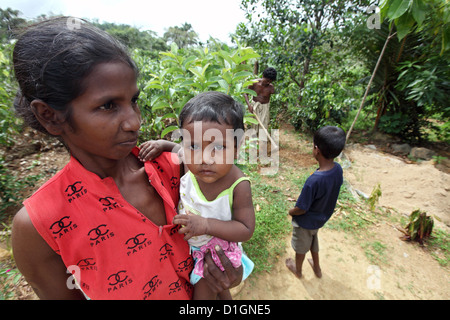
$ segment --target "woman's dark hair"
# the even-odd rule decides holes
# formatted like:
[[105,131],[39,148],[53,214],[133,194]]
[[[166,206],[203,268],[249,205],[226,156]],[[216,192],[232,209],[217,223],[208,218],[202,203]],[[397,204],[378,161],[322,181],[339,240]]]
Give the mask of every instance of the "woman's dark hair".
[[336,157],[341,153],[345,146],[346,140],[346,136],[344,130],[338,127],[334,126],[325,126],[316,131],[313,139],[314,143],[319,149],[323,156],[328,159],[332,159]]
[[83,93],[85,89],[83,80],[87,77],[96,65],[107,62],[122,62],[130,66],[138,77],[138,71],[137,67],[122,44],[112,36],[84,21],[70,17],[59,17],[37,23],[26,28],[19,36],[13,52],[13,61],[15,76],[19,84],[19,89],[14,104],[17,114],[22,117],[29,126],[44,133],[48,133],[35,117],[30,107],[30,103],[35,99],[42,100],[55,110],[63,111],[67,121],[70,116],[70,102]]
[[191,123],[195,121],[207,121],[216,122],[220,124],[225,124],[233,126],[234,131],[240,129],[244,130],[244,125],[243,121],[244,115],[244,107],[231,97],[223,93],[214,91],[202,93],[188,101],[182,110],[179,116],[180,128],[183,128],[184,123]]

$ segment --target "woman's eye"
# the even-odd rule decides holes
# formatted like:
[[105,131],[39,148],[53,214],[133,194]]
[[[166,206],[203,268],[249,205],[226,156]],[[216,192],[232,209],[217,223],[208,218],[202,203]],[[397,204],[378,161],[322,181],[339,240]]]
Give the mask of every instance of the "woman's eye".
[[109,103],[106,103],[98,108],[102,109],[100,110],[112,110],[114,108],[114,104],[111,102],[107,102]]

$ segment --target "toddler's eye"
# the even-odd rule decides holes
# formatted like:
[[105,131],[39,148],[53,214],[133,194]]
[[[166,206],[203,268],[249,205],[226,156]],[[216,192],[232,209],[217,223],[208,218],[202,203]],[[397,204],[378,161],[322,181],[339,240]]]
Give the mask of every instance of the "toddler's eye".
[[193,144],[190,146],[190,150],[195,150],[193,151],[198,150],[200,149],[199,145]]

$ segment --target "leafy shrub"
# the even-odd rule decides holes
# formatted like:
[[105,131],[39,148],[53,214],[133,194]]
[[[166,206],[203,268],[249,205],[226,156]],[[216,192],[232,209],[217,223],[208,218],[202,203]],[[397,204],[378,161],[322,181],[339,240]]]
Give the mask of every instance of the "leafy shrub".
[[[225,45],[211,51],[208,47],[191,50],[178,48],[176,44],[172,44],[171,50],[167,52],[160,52],[161,59],[158,65],[153,64],[154,70],[150,70],[143,65],[147,61],[141,58],[137,61],[141,68],[142,77],[141,81],[142,93],[140,101],[144,122],[142,128],[144,139],[163,137],[178,128],[178,115],[185,104],[193,97],[201,92],[212,91],[218,91],[226,93],[242,103],[244,103],[243,93],[255,96],[254,90],[249,90],[248,86],[254,83],[252,70],[254,66],[249,62],[260,56],[251,48],[238,46],[238,49],[231,49]],[[248,113],[244,121],[252,123],[251,117]]]
[[5,162],[3,158],[0,158],[0,222],[4,217],[4,213],[7,208],[17,205],[23,198],[22,193],[25,188],[30,186],[34,186],[35,182],[40,178],[40,175],[34,176],[28,176],[22,179],[12,174],[7,167]]
[[308,129],[314,131],[325,125],[332,125],[341,124],[354,102],[349,96],[346,89],[337,82],[333,82],[329,76],[325,75],[314,74],[307,83],[303,91],[302,105],[293,111],[291,122],[296,129]]

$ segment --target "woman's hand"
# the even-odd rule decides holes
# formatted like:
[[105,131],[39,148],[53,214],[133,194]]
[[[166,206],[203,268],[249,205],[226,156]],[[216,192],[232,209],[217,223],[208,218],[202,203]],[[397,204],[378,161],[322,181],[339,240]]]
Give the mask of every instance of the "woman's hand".
[[220,247],[221,246],[216,246],[215,249],[218,256],[225,271],[223,271],[218,267],[215,264],[209,251],[205,254],[203,276],[212,291],[217,294],[225,290],[227,290],[236,286],[242,281],[243,271],[242,265],[235,269],[228,258]]

